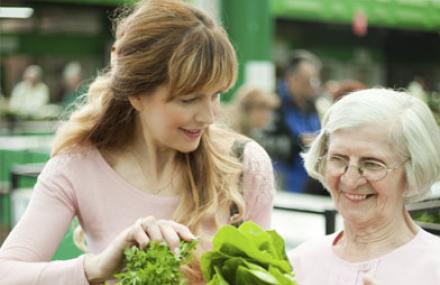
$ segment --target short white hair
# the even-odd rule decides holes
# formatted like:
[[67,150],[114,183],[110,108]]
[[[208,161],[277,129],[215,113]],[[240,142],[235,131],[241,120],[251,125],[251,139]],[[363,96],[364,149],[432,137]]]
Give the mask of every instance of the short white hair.
[[355,128],[364,125],[379,125],[388,128],[388,140],[402,159],[407,158],[405,169],[407,185],[404,195],[406,203],[418,201],[424,198],[430,191],[431,187],[435,182],[440,180],[440,132],[432,113],[427,105],[422,101],[404,92],[396,91],[389,89],[373,88],[353,92],[337,101],[326,113],[323,119],[321,131],[307,152],[303,154],[306,170],[310,176],[319,180],[325,185],[323,168],[319,158],[326,154],[328,150],[329,135],[337,130]]

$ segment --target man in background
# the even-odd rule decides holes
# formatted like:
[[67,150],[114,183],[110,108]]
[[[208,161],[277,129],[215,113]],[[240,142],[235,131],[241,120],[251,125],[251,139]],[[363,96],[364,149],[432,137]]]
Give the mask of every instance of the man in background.
[[274,167],[282,182],[282,189],[291,192],[303,193],[308,191],[305,188],[309,178],[305,171],[300,153],[312,142],[320,128],[320,120],[314,102],[320,91],[320,74],[321,62],[315,55],[309,52],[300,50],[293,53],[284,72],[284,78],[279,84],[278,89],[278,93],[282,102],[280,108],[276,111],[273,122],[269,125],[265,132],[265,139],[263,145],[270,155],[274,162]]

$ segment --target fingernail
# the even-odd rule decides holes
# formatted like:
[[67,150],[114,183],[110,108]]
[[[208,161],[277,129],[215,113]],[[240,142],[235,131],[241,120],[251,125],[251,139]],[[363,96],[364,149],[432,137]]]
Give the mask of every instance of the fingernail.
[[180,256],[180,250],[178,247],[173,250],[173,251],[176,256]]

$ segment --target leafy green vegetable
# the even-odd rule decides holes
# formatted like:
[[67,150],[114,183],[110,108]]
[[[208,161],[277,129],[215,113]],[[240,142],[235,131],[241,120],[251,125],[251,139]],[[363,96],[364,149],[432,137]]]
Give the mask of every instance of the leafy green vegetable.
[[179,255],[173,254],[166,243],[160,243],[156,241],[150,242],[147,248],[142,250],[134,246],[124,251],[124,267],[121,272],[114,276],[119,281],[116,285],[183,285],[187,283],[180,271],[180,266],[189,263],[192,258],[192,253],[198,242],[194,240],[190,242],[180,241]]
[[237,284],[242,285],[299,285],[294,281],[292,270],[287,258],[285,251],[284,240],[274,231],[264,231],[259,226],[252,222],[244,222],[238,229],[232,226],[228,225],[221,228],[214,237],[212,250],[202,255],[201,262],[202,273],[208,285],[233,285]]

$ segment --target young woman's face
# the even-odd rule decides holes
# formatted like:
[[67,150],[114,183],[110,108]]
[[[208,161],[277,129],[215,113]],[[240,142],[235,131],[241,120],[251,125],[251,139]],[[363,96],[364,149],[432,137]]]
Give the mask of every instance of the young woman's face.
[[[359,225],[370,225],[384,223],[392,223],[397,217],[401,217],[402,209],[404,204],[403,193],[406,187],[406,179],[402,159],[398,157],[391,144],[387,141],[388,135],[385,129],[379,125],[374,125],[336,131],[330,134],[328,152],[329,157],[343,158],[349,161],[349,166],[344,174],[336,175],[331,170],[329,158],[326,166],[325,179],[338,210],[347,222]],[[376,163],[382,164],[386,167],[395,167],[395,169],[388,171],[384,177],[375,181],[371,181],[360,174],[356,166],[362,165],[374,171]]]
[[139,112],[143,129],[144,135],[147,139],[153,141],[159,148],[169,148],[186,153],[194,151],[200,145],[201,136],[214,121],[218,113],[220,105],[220,96],[221,90],[214,89],[210,90],[205,90],[191,94],[179,96],[171,100],[169,98],[169,93],[166,85],[162,85],[155,90],[153,94],[139,97],[139,101],[141,105]]

